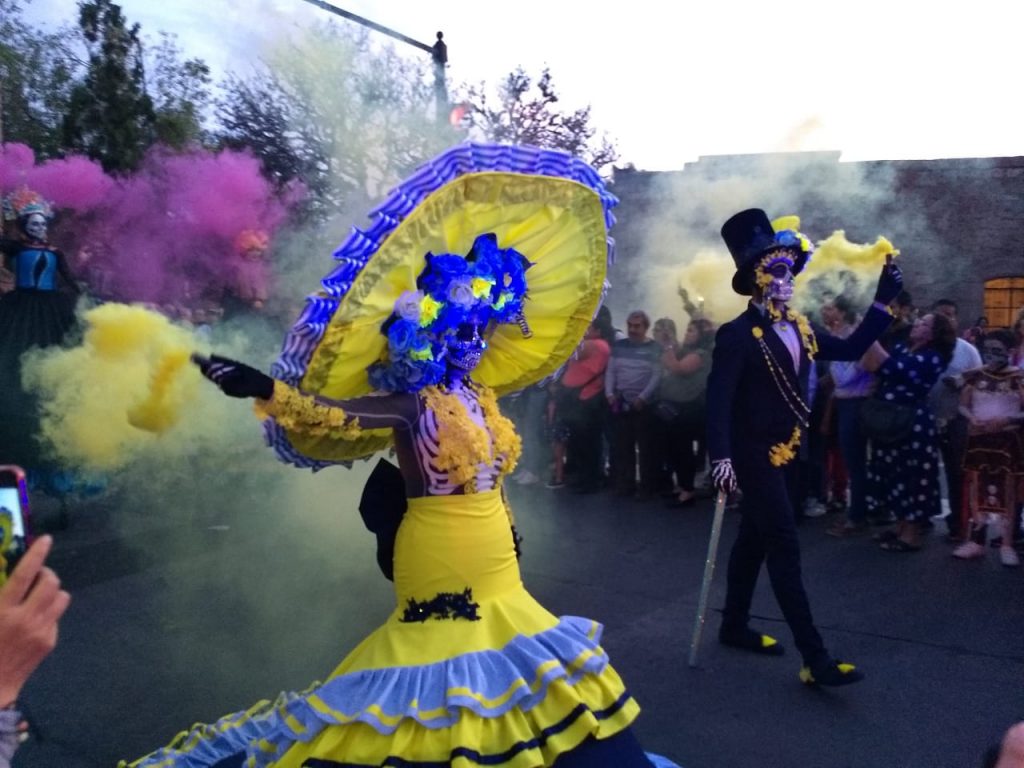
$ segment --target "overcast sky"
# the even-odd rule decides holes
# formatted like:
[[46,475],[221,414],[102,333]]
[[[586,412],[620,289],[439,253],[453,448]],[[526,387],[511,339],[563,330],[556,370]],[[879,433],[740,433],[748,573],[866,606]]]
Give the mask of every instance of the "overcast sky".
[[[782,4],[751,0],[636,0],[613,3],[525,0],[503,3],[457,0],[337,0],[335,4],[429,44],[442,29],[449,47],[451,81],[494,82],[519,64],[534,74],[548,64],[565,107],[592,105],[595,124],[617,140],[622,162],[653,170],[674,170],[702,155],[799,150],[839,150],[846,160],[1024,155],[1024,112],[1019,91],[1021,34],[1024,29],[1024,3],[991,0],[926,4],[911,0],[862,0],[856,3],[803,0]],[[328,14],[302,0],[119,0],[130,21],[140,22],[145,33],[174,32],[188,55],[205,58],[219,74],[229,69],[245,73],[263,41]],[[73,20],[77,10],[74,0],[33,0],[29,10],[33,21]]]

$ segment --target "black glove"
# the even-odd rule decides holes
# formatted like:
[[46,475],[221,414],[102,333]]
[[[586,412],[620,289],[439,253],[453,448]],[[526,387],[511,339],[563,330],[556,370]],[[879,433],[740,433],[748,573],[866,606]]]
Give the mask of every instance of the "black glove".
[[228,396],[239,398],[257,398],[268,400],[272,398],[274,387],[274,379],[256,369],[241,363],[214,354],[208,358],[194,354],[191,359],[200,369],[203,376],[214,383]]
[[888,305],[899,295],[902,290],[903,284],[902,274],[900,268],[894,263],[888,263],[883,267],[874,298],[875,301],[883,304]]

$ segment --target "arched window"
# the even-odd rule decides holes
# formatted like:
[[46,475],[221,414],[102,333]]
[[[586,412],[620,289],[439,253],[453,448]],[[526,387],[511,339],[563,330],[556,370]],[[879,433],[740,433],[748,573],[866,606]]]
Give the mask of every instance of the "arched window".
[[1024,276],[999,278],[986,281],[984,287],[984,312],[990,328],[1007,328],[1011,326],[1019,310],[1024,307]]

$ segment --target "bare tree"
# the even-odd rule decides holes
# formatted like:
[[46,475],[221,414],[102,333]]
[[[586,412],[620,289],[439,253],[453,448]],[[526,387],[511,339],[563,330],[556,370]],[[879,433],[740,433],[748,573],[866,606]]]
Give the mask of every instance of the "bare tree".
[[225,95],[218,104],[219,139],[227,146],[249,148],[263,163],[265,172],[280,186],[299,179],[310,190],[314,213],[326,215],[377,198],[416,165],[457,139],[448,125],[438,126],[434,95],[426,61],[410,60],[399,55],[391,46],[374,44],[365,31],[329,22],[313,29],[307,37],[275,52],[262,72],[248,78],[233,76],[225,83]]
[[607,135],[599,132],[591,123],[591,109],[589,105],[574,111],[560,111],[557,106],[559,99],[554,87],[550,71],[546,67],[536,81],[520,67],[503,78],[491,96],[485,84],[467,88],[462,98],[468,109],[465,119],[470,123],[471,129],[479,132],[488,140],[503,143],[525,144],[566,151],[586,161],[599,170],[605,169],[619,158],[617,148]]

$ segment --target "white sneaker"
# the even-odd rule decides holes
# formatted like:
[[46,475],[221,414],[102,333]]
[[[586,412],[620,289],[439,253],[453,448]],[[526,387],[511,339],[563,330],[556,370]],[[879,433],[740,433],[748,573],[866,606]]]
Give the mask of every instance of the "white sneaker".
[[968,541],[953,549],[952,556],[961,559],[972,559],[986,556],[986,547],[974,541]]
[[513,480],[520,485],[531,485],[539,482],[540,478],[529,470],[524,470],[514,475]]
[[528,470],[524,470],[516,474],[514,480],[521,485],[532,485],[541,482],[540,476]]
[[803,512],[806,517],[811,518],[817,518],[825,515],[827,511],[825,506],[818,499],[808,499],[805,503]]
[[1002,565],[1009,567],[1016,567],[1020,565],[1020,559],[1017,553],[1013,547],[1003,546],[1000,549],[1000,558]]

